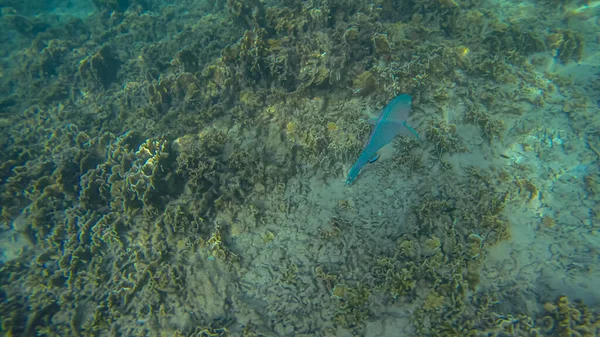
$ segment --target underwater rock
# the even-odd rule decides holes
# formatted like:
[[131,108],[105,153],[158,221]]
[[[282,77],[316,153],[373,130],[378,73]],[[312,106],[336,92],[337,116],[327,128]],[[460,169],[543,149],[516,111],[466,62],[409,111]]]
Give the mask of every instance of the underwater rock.
[[[131,5],[130,0],[93,0],[92,2],[96,7],[100,9],[108,12],[113,11],[123,12]],[[136,1],[134,0],[134,2],[138,2]]]
[[6,19],[19,33],[29,37],[33,37],[40,33],[45,31],[50,28],[50,24],[47,23],[38,18],[29,18],[24,16],[18,15],[7,15]]
[[117,79],[117,75],[121,64],[121,62],[113,52],[111,47],[107,46],[103,46],[96,54],[83,60],[79,67],[79,71],[88,84],[91,82],[100,84],[105,90]]
[[374,75],[369,71],[365,71],[360,73],[357,77],[353,79],[352,85],[352,89],[353,93],[358,94],[356,95],[366,96],[372,93],[376,88],[376,81]]
[[227,0],[227,6],[229,14],[233,17],[236,22],[243,25],[246,29],[264,27],[265,25],[265,8],[263,2],[258,0],[249,0],[244,1],[238,0]]

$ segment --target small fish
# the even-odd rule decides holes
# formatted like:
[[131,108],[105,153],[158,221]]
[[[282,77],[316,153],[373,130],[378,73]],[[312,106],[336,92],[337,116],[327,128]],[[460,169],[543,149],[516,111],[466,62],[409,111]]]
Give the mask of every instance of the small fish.
[[349,172],[346,181],[346,185],[352,184],[358,175],[363,166],[370,162],[374,162],[378,157],[377,152],[395,138],[399,134],[413,137],[418,139],[419,135],[412,127],[407,124],[407,119],[411,111],[412,96],[406,94],[402,94],[393,99],[383,110],[379,118],[373,121],[375,126],[360,156]]

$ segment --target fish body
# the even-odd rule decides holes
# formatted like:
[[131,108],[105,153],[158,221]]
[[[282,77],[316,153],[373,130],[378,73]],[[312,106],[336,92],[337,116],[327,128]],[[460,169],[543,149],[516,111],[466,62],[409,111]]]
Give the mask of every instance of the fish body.
[[358,159],[349,171],[345,184],[350,185],[355,180],[363,166],[372,161],[377,156],[377,152],[383,147],[392,141],[398,134],[402,134],[414,137],[419,138],[418,133],[411,127],[407,124],[407,120],[411,111],[412,96],[406,94],[402,94],[393,99],[383,110],[379,118],[375,120],[375,126],[361,154]]

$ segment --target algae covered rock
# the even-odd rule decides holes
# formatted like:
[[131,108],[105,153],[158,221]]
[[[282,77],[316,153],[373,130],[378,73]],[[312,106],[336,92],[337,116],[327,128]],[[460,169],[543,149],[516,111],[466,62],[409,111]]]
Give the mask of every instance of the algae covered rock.
[[105,89],[116,80],[119,69],[121,65],[121,61],[119,59],[114,53],[111,47],[107,46],[103,46],[96,54],[83,60],[82,61],[79,67],[79,71],[88,84],[93,87],[97,84],[100,84]]
[[566,29],[557,29],[547,36],[546,40],[549,48],[555,52],[557,57],[565,64],[571,61],[579,62],[583,58],[584,43],[584,39],[581,33]]

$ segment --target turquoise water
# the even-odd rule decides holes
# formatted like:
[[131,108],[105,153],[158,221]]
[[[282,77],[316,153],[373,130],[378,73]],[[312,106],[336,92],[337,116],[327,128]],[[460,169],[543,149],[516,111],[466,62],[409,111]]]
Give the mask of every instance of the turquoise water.
[[[0,336],[595,336],[599,335],[600,161],[600,4],[595,2],[448,0],[388,1],[318,0],[310,1],[98,1],[0,2],[0,160]],[[377,161],[367,163],[351,186],[344,184],[349,170],[361,153],[373,128],[368,122],[401,93],[412,96],[412,112],[407,122],[420,136],[418,140],[400,135],[379,151]]]

